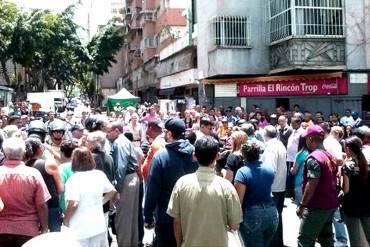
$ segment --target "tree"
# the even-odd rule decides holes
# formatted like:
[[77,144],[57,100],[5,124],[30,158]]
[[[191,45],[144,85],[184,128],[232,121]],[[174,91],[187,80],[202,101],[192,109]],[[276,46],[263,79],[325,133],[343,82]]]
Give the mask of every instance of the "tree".
[[109,21],[108,24],[101,28],[88,44],[87,48],[92,59],[92,71],[98,75],[102,75],[107,72],[112,63],[116,63],[115,57],[116,53],[120,50],[123,44],[124,39],[123,34],[120,29],[116,25],[116,20],[112,19],[114,20]]
[[84,86],[89,96],[97,95],[97,87],[98,77],[103,74],[108,72],[112,64],[117,62],[115,58],[116,53],[120,50],[123,44],[124,40],[124,35],[120,28],[115,25],[116,21],[117,20],[113,19],[108,22],[108,24],[101,28],[88,44],[87,48],[91,58],[91,70],[95,75],[95,81],[91,80]]
[[15,27],[17,22],[17,18],[19,14],[19,10],[17,8],[15,4],[6,2],[2,0],[0,0],[0,58],[1,70],[8,85],[10,84],[10,78],[7,69],[6,64],[8,60],[12,58],[12,53],[10,48]]
[[[25,12],[18,10],[14,4],[9,4],[0,0],[0,59],[2,70],[6,73],[6,62],[10,60],[14,63],[21,64],[25,69],[27,76],[27,80],[26,85],[28,90],[43,91],[47,89],[55,89],[56,87],[67,90],[71,92],[74,86],[79,86],[91,96],[97,93],[93,73],[97,76],[107,72],[112,63],[116,62],[115,55],[120,49],[123,43],[123,35],[120,30],[115,24],[115,20],[110,21],[106,26],[103,26],[87,45],[82,44],[77,32],[80,27],[73,22],[74,10],[74,6],[69,7],[61,13],[54,13],[48,10],[41,10],[37,9],[30,12]],[[10,82],[9,75],[6,82]]]

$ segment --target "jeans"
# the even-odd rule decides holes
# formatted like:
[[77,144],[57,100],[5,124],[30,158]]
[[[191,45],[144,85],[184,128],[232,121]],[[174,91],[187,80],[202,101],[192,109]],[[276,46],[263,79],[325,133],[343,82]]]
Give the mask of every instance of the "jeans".
[[[366,246],[366,241],[368,246],[369,244],[370,246],[370,217],[350,217],[346,215],[344,215],[345,224],[346,224],[348,232],[351,247],[352,246]],[[364,234],[366,236],[363,236],[363,232]]]
[[272,240],[269,245],[271,247],[282,247],[284,246],[283,241],[283,232],[282,217],[282,213],[284,205],[285,196],[285,192],[272,192],[273,196],[273,198],[278,214],[279,218],[278,227],[274,235]]
[[155,247],[176,247],[176,240],[174,234],[173,223],[163,223],[157,222],[155,228],[155,235],[156,233],[154,244]]
[[265,247],[270,243],[277,228],[278,224],[278,214],[275,205],[268,205],[264,206],[262,205],[260,206],[253,206],[247,209],[243,213],[243,221],[240,225],[240,229],[239,230],[245,246]]
[[335,209],[305,209],[301,221],[298,238],[298,247],[315,247],[316,238],[322,247],[334,247],[333,231],[332,224],[333,216]]
[[295,190],[294,188],[295,194],[295,202],[297,206],[299,206],[301,202],[302,198],[302,188],[299,184],[299,186],[295,186]]
[[62,220],[61,212],[60,208],[49,208],[48,211],[48,225],[50,232],[60,232],[61,228]]
[[337,208],[334,213],[334,218],[333,223],[335,231],[335,237],[337,242],[344,243],[346,244],[348,240],[348,239],[345,226],[343,222],[342,223],[341,215],[339,209],[340,208]]

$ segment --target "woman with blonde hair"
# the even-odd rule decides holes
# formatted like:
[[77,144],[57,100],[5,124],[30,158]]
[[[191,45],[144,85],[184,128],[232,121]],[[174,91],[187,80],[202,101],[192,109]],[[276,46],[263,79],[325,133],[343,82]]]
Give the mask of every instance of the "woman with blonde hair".
[[243,158],[241,150],[242,148],[242,144],[246,142],[247,138],[247,134],[243,131],[234,131],[231,135],[231,145],[232,147],[231,152],[228,157],[226,163],[225,170],[226,168],[226,173],[225,178],[234,184],[234,180],[237,170],[243,166]]

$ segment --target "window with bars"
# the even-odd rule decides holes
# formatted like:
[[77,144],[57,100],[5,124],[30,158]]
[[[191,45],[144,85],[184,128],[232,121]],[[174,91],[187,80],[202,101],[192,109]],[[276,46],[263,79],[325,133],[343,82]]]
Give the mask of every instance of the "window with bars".
[[344,37],[343,0],[269,0],[269,14],[270,42],[272,43],[291,36],[325,37]]
[[212,30],[214,45],[229,48],[250,48],[251,44],[251,25],[249,17],[239,16],[219,16],[212,19]]

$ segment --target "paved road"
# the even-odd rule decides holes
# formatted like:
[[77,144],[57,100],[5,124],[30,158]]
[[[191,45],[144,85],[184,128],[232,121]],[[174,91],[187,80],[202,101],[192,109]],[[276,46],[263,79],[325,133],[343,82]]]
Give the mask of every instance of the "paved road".
[[[285,204],[287,206],[283,211],[283,224],[285,228],[284,229],[284,241],[285,245],[290,247],[294,247],[297,245],[296,242],[299,226],[299,220],[295,213],[295,209],[296,209],[295,205],[292,203],[290,199],[286,199]],[[153,230],[145,230],[145,234],[143,243],[151,243],[154,234]],[[229,246],[232,247],[238,247],[240,246],[232,233],[229,233]],[[112,247],[117,247],[117,243],[113,243]]]
[[[299,229],[300,221],[295,212],[296,210],[296,205],[292,203],[291,199],[286,199],[285,202],[285,206],[286,206],[283,210],[284,242],[285,246],[292,247],[296,247],[297,245],[297,238]],[[145,230],[145,234],[143,243],[149,243],[151,242],[154,235],[153,231],[151,230],[152,231]],[[235,239],[232,233],[229,233],[229,246],[232,247],[241,247]],[[117,247],[117,243],[113,243],[112,247]],[[319,246],[318,244],[315,246]]]

